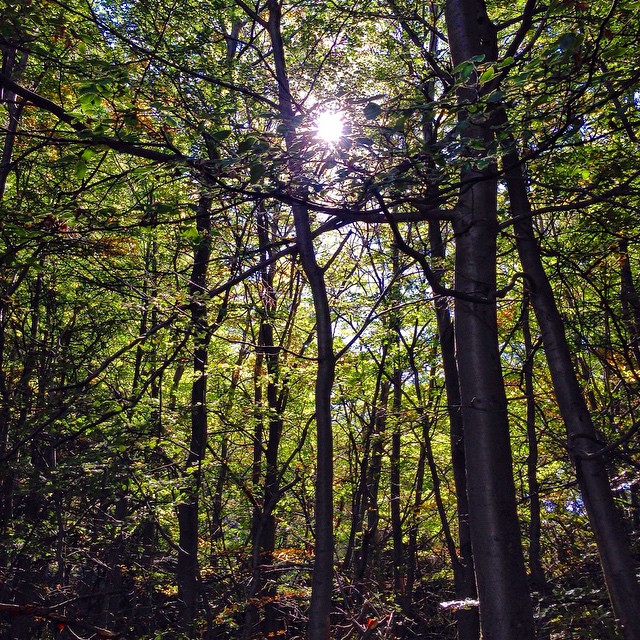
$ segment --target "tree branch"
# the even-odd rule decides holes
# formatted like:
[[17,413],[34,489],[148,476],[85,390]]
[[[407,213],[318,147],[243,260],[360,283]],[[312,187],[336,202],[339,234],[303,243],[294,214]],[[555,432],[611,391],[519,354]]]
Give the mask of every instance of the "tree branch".
[[151,160],[164,163],[184,162],[191,165],[194,161],[181,154],[171,154],[139,146],[117,138],[93,134],[92,130],[86,125],[80,122],[62,107],[56,103],[18,84],[0,72],[0,87],[11,91],[33,105],[50,113],[55,116],[62,122],[68,125],[79,134],[85,135],[80,142],[107,147],[116,151]]

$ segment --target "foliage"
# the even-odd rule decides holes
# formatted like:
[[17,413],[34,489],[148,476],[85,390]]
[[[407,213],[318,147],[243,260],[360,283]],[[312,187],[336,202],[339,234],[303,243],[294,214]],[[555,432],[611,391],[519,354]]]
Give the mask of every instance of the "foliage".
[[[315,547],[314,486],[317,445],[314,437],[317,318],[296,243],[292,206],[306,206],[331,305],[337,368],[333,396],[335,577],[332,620],[337,638],[454,638],[454,610],[441,604],[456,599],[448,531],[456,543],[459,535],[445,382],[434,303],[453,306],[456,283],[454,213],[463,172],[497,168],[499,221],[497,306],[501,363],[507,395],[518,509],[525,547],[532,547],[533,502],[541,502],[540,559],[548,585],[536,597],[538,627],[554,638],[615,638],[616,633],[535,317],[530,317],[533,351],[525,343],[526,276],[522,279],[502,161],[511,146],[521,155],[543,261],[557,298],[579,379],[605,452],[612,488],[629,534],[640,530],[637,430],[640,322],[638,228],[638,139],[637,2],[486,3],[498,31],[499,56],[451,63],[442,8],[431,2],[281,3],[283,40],[295,115],[283,118],[268,20],[275,3],[34,1],[0,2],[2,157],[0,168],[0,461],[0,603],[46,607],[46,615],[2,613],[2,632],[16,638],[46,638],[59,613],[73,632],[96,628],[131,638],[303,637],[306,628]],[[179,507],[197,497],[198,607],[190,626],[184,623],[176,570],[183,531]],[[202,457],[193,461],[194,387],[206,377],[206,446]],[[347,125],[343,138],[329,147],[314,135],[315,117],[328,107],[341,112]],[[537,492],[531,493],[527,462],[532,450],[524,370],[532,365]],[[476,124],[489,122],[495,134],[490,142],[473,137]],[[208,253],[202,286],[194,276],[204,250]],[[476,96],[461,108],[456,96],[470,86]],[[443,235],[443,255],[434,250],[434,227]],[[201,370],[194,363],[202,348],[208,357]],[[198,216],[206,200],[209,228]],[[273,540],[264,541],[272,517]]]

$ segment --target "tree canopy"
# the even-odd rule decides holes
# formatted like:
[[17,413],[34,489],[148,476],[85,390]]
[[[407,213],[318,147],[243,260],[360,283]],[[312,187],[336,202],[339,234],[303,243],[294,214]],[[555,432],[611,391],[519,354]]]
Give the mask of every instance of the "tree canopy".
[[333,638],[640,639],[640,502],[638,393],[640,376],[640,146],[640,74],[637,63],[640,2],[520,1],[510,5],[485,0],[330,2],[195,0],[0,0],[0,134],[0,635],[9,638]]

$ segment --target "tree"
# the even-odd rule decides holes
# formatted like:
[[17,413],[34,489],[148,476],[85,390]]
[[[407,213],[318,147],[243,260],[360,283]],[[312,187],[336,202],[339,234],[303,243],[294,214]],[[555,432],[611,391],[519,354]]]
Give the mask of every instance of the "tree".
[[[463,424],[465,429],[465,453],[471,536],[480,604],[480,618],[484,636],[493,638],[534,637],[533,620],[523,560],[515,505],[506,400],[499,361],[495,303],[496,295],[496,257],[497,217],[495,167],[491,164],[479,169],[474,154],[469,153],[469,168],[462,171],[460,196],[457,205],[456,234],[456,289],[455,330]],[[452,2],[447,3],[446,18],[453,64],[458,66],[478,55],[492,62],[497,58],[495,35],[483,2]],[[488,123],[470,124],[466,131],[468,138],[486,149],[492,145],[494,135]],[[473,71],[458,92],[461,105],[460,119],[469,117],[465,105],[475,103],[477,78]]]
[[[43,636],[45,623],[65,624],[61,632],[133,637],[396,637],[452,637],[454,618],[460,639],[524,637],[537,633],[612,638],[617,631],[600,582],[593,528],[615,614],[628,637],[635,637],[635,550],[624,537],[637,526],[637,245],[637,91],[635,3],[525,2],[515,6],[466,0],[427,5],[409,0],[377,0],[366,5],[268,2],[64,2],[2,6],[2,228],[0,232],[0,401],[2,630],[16,638]],[[343,128],[328,142],[315,131],[320,114]]]

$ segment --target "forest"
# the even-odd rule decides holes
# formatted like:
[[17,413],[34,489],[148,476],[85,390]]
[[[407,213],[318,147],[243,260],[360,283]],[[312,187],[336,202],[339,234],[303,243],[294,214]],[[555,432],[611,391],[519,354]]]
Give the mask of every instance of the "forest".
[[0,637],[10,640],[146,639],[421,640],[640,640],[640,215],[640,3],[636,0],[329,0],[0,0]]

